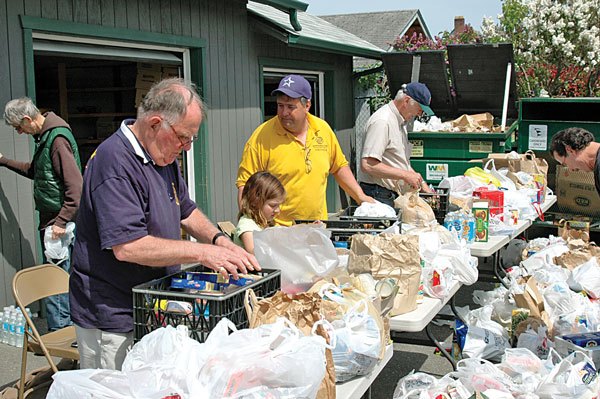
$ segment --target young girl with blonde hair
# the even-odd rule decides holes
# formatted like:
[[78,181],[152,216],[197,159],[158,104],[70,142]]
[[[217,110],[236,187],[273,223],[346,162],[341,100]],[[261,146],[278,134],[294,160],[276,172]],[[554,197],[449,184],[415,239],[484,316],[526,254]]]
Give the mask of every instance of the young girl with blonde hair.
[[235,243],[243,247],[250,253],[254,253],[253,231],[259,231],[271,226],[275,226],[274,219],[280,212],[280,206],[285,199],[286,193],[284,187],[276,177],[269,173],[264,171],[255,173],[249,178],[244,187],[242,193],[238,224],[233,233],[233,238]]

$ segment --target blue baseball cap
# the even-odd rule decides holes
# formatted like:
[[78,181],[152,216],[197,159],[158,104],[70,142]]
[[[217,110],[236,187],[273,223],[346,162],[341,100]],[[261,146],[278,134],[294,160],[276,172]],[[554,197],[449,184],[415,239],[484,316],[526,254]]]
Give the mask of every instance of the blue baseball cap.
[[304,97],[311,100],[312,95],[312,91],[310,83],[303,77],[299,75],[292,74],[286,76],[282,78],[277,89],[273,90],[270,95],[276,95],[277,93],[281,93],[286,95],[291,98],[297,98]]
[[425,84],[418,82],[413,82],[406,85],[405,93],[417,102],[420,106],[423,111],[427,116],[431,116],[435,115],[433,111],[430,107],[431,99],[431,94],[429,90]]

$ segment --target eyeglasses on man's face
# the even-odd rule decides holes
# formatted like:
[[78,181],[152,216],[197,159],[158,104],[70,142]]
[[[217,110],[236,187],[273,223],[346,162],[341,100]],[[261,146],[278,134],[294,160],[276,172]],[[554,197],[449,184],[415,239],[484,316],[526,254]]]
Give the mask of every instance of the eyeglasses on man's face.
[[174,128],[168,121],[164,120],[164,121],[170,128],[173,133],[178,139],[179,140],[182,147],[184,147],[193,143],[198,140],[199,136],[195,135],[191,136],[182,135],[177,133],[177,132]]

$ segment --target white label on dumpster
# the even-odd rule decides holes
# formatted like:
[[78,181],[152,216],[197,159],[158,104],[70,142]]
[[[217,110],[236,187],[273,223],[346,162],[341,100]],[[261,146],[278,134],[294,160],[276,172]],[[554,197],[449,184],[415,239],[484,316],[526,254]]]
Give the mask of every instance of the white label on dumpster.
[[528,149],[535,150],[547,150],[547,133],[548,129],[547,125],[529,125],[529,138]]
[[440,181],[448,177],[448,164],[434,164],[426,163],[426,180],[436,181]]
[[487,141],[469,141],[469,152],[474,153],[489,153],[487,154],[494,152],[493,149],[493,142]]
[[412,145],[411,152],[411,158],[413,158],[420,157],[420,158],[424,157],[424,145],[423,140],[409,140],[410,144]]

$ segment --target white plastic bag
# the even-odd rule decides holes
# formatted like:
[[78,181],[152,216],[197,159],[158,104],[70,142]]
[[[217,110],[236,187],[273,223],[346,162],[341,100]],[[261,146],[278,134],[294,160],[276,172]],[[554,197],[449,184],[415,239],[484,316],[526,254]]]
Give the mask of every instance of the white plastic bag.
[[428,264],[422,269],[421,277],[424,293],[433,298],[444,298],[449,294],[449,290],[452,285],[453,278],[452,267],[449,260],[445,258],[436,258],[435,266]]
[[490,158],[486,163],[483,168],[483,170],[489,173],[494,177],[501,183],[501,187],[506,189],[515,191],[517,189],[515,184],[511,179],[507,177],[505,173],[508,172],[508,169],[503,169],[506,171],[504,174],[496,169],[494,158]]
[[198,342],[188,337],[188,329],[184,326],[178,326],[176,330],[171,325],[164,328],[160,328],[143,337],[126,356],[122,368],[123,372],[127,375],[131,385],[131,391],[137,397],[149,397],[159,392],[168,391],[182,393],[189,393],[198,392],[201,388],[198,376],[204,364],[204,360],[207,355],[205,345]]
[[[310,398],[315,397],[326,370],[325,348],[329,347],[321,336],[306,337],[288,319],[280,318],[275,323],[263,325],[256,328],[239,330],[227,335],[222,328],[217,329],[217,335],[213,336],[214,329],[205,344],[214,348],[198,377],[204,386],[203,391],[208,398],[247,398],[251,397],[302,398]],[[236,329],[228,320],[231,331]]]
[[336,251],[330,239],[331,232],[317,225],[299,224],[289,227],[276,227],[268,228],[262,231],[256,231],[253,235],[255,248],[254,249],[256,258],[263,268],[281,270],[281,290],[289,294],[294,294],[307,291],[318,278],[326,275],[335,269],[339,262]]
[[463,350],[462,349],[463,356],[470,358],[493,359],[498,358],[503,354],[505,349],[510,347],[506,330],[503,326],[491,320],[491,316],[493,311],[493,307],[488,305],[481,308],[471,311],[465,319],[468,329]]
[[512,380],[506,373],[496,367],[488,361],[480,358],[473,358],[469,359],[462,359],[457,362],[456,367],[456,371],[449,374],[450,376],[458,378],[464,385],[464,386],[472,391],[485,391],[488,389],[494,389],[505,392],[511,392],[514,387]]
[[473,393],[464,386],[460,380],[456,380],[447,375],[443,376],[439,380],[428,374],[421,372],[412,372],[399,380],[393,395],[393,399],[423,399],[442,398],[467,399],[471,398]]
[[574,281],[578,282],[581,287],[593,298],[600,298],[600,267],[595,257],[592,257],[590,260],[573,269],[572,273],[572,277]]
[[124,372],[113,370],[91,369],[84,369],[80,370],[60,371],[53,375],[53,382],[46,397],[48,399],[135,399],[130,389],[129,380]]
[[551,348],[554,347],[554,343],[547,338],[547,328],[540,326],[536,331],[530,328],[519,335],[517,344],[517,348],[529,350],[539,358],[546,358],[548,355]]
[[583,398],[592,398],[597,392],[597,385],[598,380],[593,361],[582,352],[576,351],[571,354],[558,363],[554,367],[541,383],[535,393],[542,399]]
[[471,256],[469,249],[465,246],[457,244],[446,244],[441,247],[433,263],[436,264],[439,259],[445,258],[450,262],[453,275],[454,275],[455,279],[465,285],[471,285],[478,281],[478,270],[477,268],[478,262],[477,258]]
[[366,300],[361,300],[345,314],[342,320],[336,320],[332,322],[333,330],[332,332],[335,336],[335,345],[332,351],[335,369],[336,378],[336,382],[345,381],[359,375],[365,375],[370,373],[376,365],[379,359],[379,355],[381,348],[381,341],[380,330],[375,320],[369,315]]
[[69,254],[69,247],[74,238],[75,223],[71,222],[67,222],[65,230],[65,234],[59,239],[52,239],[52,225],[45,228],[44,235],[44,246],[45,250],[44,253],[48,261],[54,264],[58,265],[68,258]]
[[378,201],[374,203],[364,202],[359,206],[355,209],[354,216],[370,217],[380,217],[393,218],[397,217],[396,211],[390,205],[385,204]]
[[397,384],[393,395],[393,399],[429,399],[430,397],[427,392],[428,389],[435,386],[438,382],[437,378],[431,375],[421,372],[414,372],[414,369],[412,372],[399,380]]

